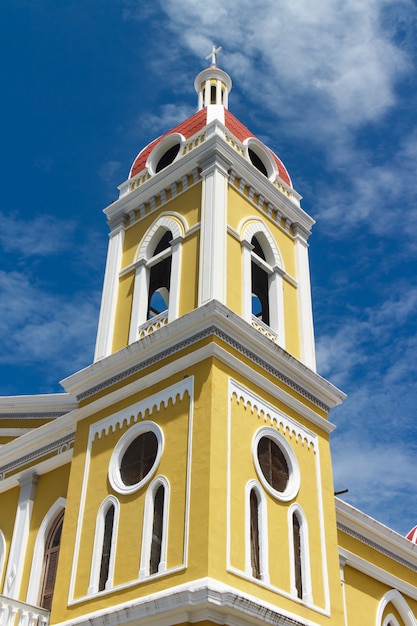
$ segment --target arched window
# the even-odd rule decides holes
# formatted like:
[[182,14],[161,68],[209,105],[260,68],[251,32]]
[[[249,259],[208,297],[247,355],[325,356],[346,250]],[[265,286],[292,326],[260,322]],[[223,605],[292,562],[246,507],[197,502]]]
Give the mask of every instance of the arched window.
[[4,535],[2,531],[0,529],[0,582],[2,579],[3,567],[5,562],[6,550],[6,543]]
[[248,218],[240,229],[242,245],[243,277],[243,317],[256,328],[278,343],[281,347],[285,348],[283,281],[284,269],[282,265],[282,259],[275,241],[262,220]]
[[163,235],[156,246],[152,256],[149,261],[150,269],[148,300],[147,319],[150,319],[168,310],[171,273],[171,262],[172,264],[170,243],[173,237],[172,233],[169,229]]
[[150,486],[146,495],[143,528],[142,539],[141,562],[139,577],[142,578],[165,571],[166,567],[167,527],[167,520],[169,496],[169,485],[167,479],[159,475]]
[[256,481],[250,481],[246,487],[246,571],[247,575],[256,579],[267,581],[269,577],[268,570],[268,546],[267,523],[266,504],[264,495]]
[[270,322],[269,287],[269,275],[265,268],[266,262],[266,258],[258,239],[254,236],[251,241],[253,248],[252,252],[251,269],[252,301],[252,314],[263,321],[268,326]]
[[301,550],[301,539],[300,522],[296,513],[293,513],[293,539],[294,561],[294,579],[296,592],[298,597],[301,598],[303,597],[303,589],[302,572],[301,557],[302,559]]
[[113,584],[113,578],[115,558],[119,504],[117,499],[113,496],[109,496],[102,504],[99,510],[97,517],[95,532],[91,571],[90,576],[90,582],[88,590],[89,594],[111,588]]
[[43,562],[42,583],[39,601],[39,606],[49,610],[51,609],[53,595],[54,591],[60,546],[64,514],[63,510],[55,521],[51,528],[45,544],[45,550]]
[[312,602],[312,591],[310,569],[310,564],[307,522],[303,512],[298,505],[294,505],[289,510],[289,539],[291,555],[290,561],[291,565],[291,590],[292,594],[307,602]]
[[129,340],[129,344],[153,331],[156,324],[162,325],[170,322],[178,317],[179,309],[179,295],[182,241],[186,230],[184,218],[175,216],[167,215],[159,217],[146,233],[138,249],[135,274]]
[[260,504],[255,489],[251,489],[250,494],[250,547],[251,563],[252,575],[256,578],[261,579],[260,549],[260,530],[259,526],[260,508]]
[[105,515],[104,522],[104,529],[102,547],[100,569],[98,588],[98,592],[104,590],[109,579],[110,563],[112,543],[114,522],[115,507],[112,503],[109,507]]

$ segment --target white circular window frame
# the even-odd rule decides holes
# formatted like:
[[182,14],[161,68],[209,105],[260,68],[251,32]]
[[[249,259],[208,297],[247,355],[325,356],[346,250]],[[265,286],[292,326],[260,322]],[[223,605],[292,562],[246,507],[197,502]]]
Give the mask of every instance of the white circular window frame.
[[146,165],[151,176],[156,174],[156,168],[163,155],[172,147],[179,144],[179,149],[178,153],[171,164],[177,161],[182,156],[182,150],[185,138],[181,133],[172,133],[160,141],[151,152],[147,160]]
[[[145,484],[151,480],[155,473],[159,464],[162,455],[164,444],[163,432],[157,424],[151,421],[144,421],[133,426],[120,438],[113,451],[110,461],[108,475],[111,486],[117,492],[123,494],[130,494],[135,492],[142,488]],[[138,437],[146,432],[150,432],[154,433],[157,439],[158,447],[155,460],[150,470],[139,482],[132,485],[127,485],[123,482],[120,471],[121,462],[126,451],[130,444]]]
[[[252,451],[255,468],[260,481],[267,492],[276,499],[287,502],[296,497],[300,487],[300,472],[296,457],[291,447],[282,435],[274,429],[270,427],[264,427],[257,431],[253,439],[252,447]],[[275,490],[267,481],[262,471],[258,458],[258,443],[263,436],[272,439],[278,446],[282,452],[288,465],[289,475],[288,481],[286,489],[282,492]]]
[[259,158],[263,163],[267,171],[267,177],[270,181],[274,181],[278,175],[278,169],[276,164],[271,154],[264,144],[260,141],[254,137],[250,137],[244,141],[246,157],[253,166],[253,164],[249,155],[249,149],[251,149]]

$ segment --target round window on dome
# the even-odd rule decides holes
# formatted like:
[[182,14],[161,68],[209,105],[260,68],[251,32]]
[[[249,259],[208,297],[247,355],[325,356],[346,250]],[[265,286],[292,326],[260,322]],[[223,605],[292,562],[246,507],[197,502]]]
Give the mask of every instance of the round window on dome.
[[158,161],[154,171],[157,173],[165,168],[173,162],[178,154],[180,147],[180,142],[170,147],[161,157]]
[[264,487],[274,498],[285,501],[288,501],[294,498],[298,492],[300,485],[300,474],[298,464],[293,450],[283,435],[276,430],[270,427],[263,427],[255,435],[253,442],[253,459],[256,471],[261,482]]
[[151,480],[157,469],[162,454],[163,442],[163,434],[158,425],[153,422],[145,421],[131,427],[120,439],[116,445],[111,458],[108,473],[111,486],[120,493],[131,493],[136,491]]
[[249,157],[252,163],[264,176],[268,177],[268,172],[266,167],[260,157],[250,148],[248,150]]

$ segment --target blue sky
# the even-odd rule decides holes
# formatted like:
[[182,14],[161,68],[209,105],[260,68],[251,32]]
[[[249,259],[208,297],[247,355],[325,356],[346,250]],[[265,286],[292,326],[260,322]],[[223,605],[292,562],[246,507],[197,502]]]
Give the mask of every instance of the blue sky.
[[309,245],[319,372],[348,394],[348,400],[330,416],[337,426],[332,443],[336,489],[349,488],[346,500],[404,535],[417,521],[417,407],[417,117],[417,6],[412,0],[321,0],[315,4],[304,0],[151,0],[41,0],[3,0],[0,10],[0,49],[2,86],[2,123],[0,232],[0,394],[11,395],[61,391],[58,381],[92,361],[107,243],[107,227],[101,210],[117,197],[117,185],[126,180],[132,160],[144,145],[193,113],[197,104],[193,83],[214,43],[224,48],[218,64],[230,74],[234,84],[228,108],[282,158],[303,201],[303,208],[317,220]]

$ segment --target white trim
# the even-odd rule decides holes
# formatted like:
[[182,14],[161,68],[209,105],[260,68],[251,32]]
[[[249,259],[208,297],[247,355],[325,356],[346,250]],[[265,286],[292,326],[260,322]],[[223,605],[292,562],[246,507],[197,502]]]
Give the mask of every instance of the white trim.
[[377,626],[386,626],[387,622],[392,621],[392,623],[398,626],[398,623],[396,619],[392,620],[393,616],[389,614],[382,623],[383,614],[388,604],[392,603],[400,615],[404,623],[404,626],[417,626],[417,621],[411,609],[406,601],[397,589],[392,589],[385,594],[381,600],[378,606],[375,624]]
[[[130,494],[135,492],[142,488],[146,483],[150,481],[157,469],[162,455],[164,444],[164,439],[162,429],[154,422],[149,420],[145,420],[134,425],[127,430],[117,443],[114,449],[110,460],[108,474],[110,484],[115,491],[121,494]],[[146,432],[151,432],[156,436],[158,448],[154,463],[149,471],[139,482],[132,485],[127,485],[123,482],[120,471],[122,459],[127,449],[134,440]]]
[[20,589],[24,567],[34,501],[36,488],[38,477],[35,472],[31,471],[23,475],[19,481],[20,487],[20,492],[8,560],[8,564],[4,584],[4,594],[11,598],[18,599],[20,594]]
[[5,538],[3,533],[0,528],[0,581],[1,583],[3,573],[3,569],[6,561],[6,543]]
[[297,517],[300,527],[300,546],[302,595],[301,599],[309,604],[313,603],[309,545],[308,528],[306,517],[301,507],[298,503],[294,503],[288,508],[287,519],[288,528],[289,548],[290,578],[291,582],[291,595],[298,597],[295,581],[295,562],[293,532],[293,515]]
[[153,176],[157,174],[156,167],[159,161],[166,152],[175,145],[179,145],[179,151],[171,163],[177,161],[183,155],[183,145],[186,140],[182,134],[174,132],[169,134],[158,142],[149,155],[146,162],[145,166],[148,170],[149,174]]
[[401,626],[397,619],[396,618],[392,613],[389,613],[385,618],[382,624],[382,626]]
[[114,330],[119,284],[119,278],[118,274],[121,267],[124,239],[124,228],[120,225],[117,229],[110,233],[103,288],[98,327],[94,359],[94,362],[111,354]]
[[[254,434],[252,445],[252,454],[255,467],[258,476],[264,488],[272,497],[281,501],[287,502],[296,497],[300,487],[300,471],[296,456],[292,448],[278,430],[270,427],[262,427]],[[273,440],[280,449],[286,460],[289,472],[289,476],[287,486],[283,492],[278,492],[269,484],[264,475],[260,466],[257,449],[260,439],[264,437]]]
[[146,493],[143,522],[140,568],[138,576],[141,580],[150,576],[150,563],[151,549],[153,534],[154,508],[154,501],[156,492],[161,485],[164,489],[164,496],[161,545],[161,556],[157,573],[165,572],[167,568],[167,553],[168,531],[169,501],[170,503],[170,486],[168,480],[163,476],[157,476],[150,485]]
[[278,168],[269,150],[260,140],[255,137],[250,137],[244,140],[243,144],[245,147],[245,156],[254,168],[255,168],[259,171],[252,161],[249,155],[249,148],[256,154],[267,170],[267,177],[272,183],[278,175]]
[[59,497],[50,508],[44,517],[39,528],[36,538],[34,548],[26,600],[27,604],[38,605],[41,588],[43,582],[42,577],[46,541],[48,537],[51,528],[59,516],[66,507],[66,501],[64,497]]
[[310,276],[308,254],[307,233],[303,238],[301,235],[302,229],[299,227],[294,227],[295,232],[294,243],[294,252],[296,268],[298,309],[298,317],[300,337],[300,348],[301,354],[299,359],[314,371],[316,371],[316,367],[315,344],[311,294]]
[[168,249],[164,253],[164,258],[171,255],[171,269],[168,311],[168,322],[171,322],[179,316],[179,300],[181,283],[180,276],[181,270],[182,242],[188,230],[188,226],[185,218],[176,213],[162,213],[147,230],[138,247],[135,256],[135,275],[131,317],[129,333],[129,345],[139,339],[139,327],[147,321],[148,300],[150,273],[150,268],[155,264],[156,258],[150,251],[155,243],[168,231],[172,232],[173,238]]
[[351,552],[339,546],[339,557],[344,559],[347,565],[384,584],[391,588],[395,588],[400,592],[417,601],[417,590],[416,586],[411,584],[389,572],[381,568]]
[[[269,585],[269,563],[268,558],[269,554],[268,547],[268,522],[266,498],[257,481],[252,480],[247,483],[245,490],[245,572],[247,576],[253,579],[263,581]],[[254,576],[252,571],[251,554],[251,524],[250,495],[253,490],[256,495],[258,503],[258,529],[260,576],[259,580]]]
[[[96,437],[100,438],[108,433],[110,429],[115,430],[117,426],[121,427],[125,423],[142,419],[146,415],[150,417],[154,411],[158,411],[163,404],[167,408],[170,401],[174,403],[182,400],[187,392],[189,398],[188,417],[188,438],[185,511],[184,520],[184,549],[183,556],[184,564],[174,567],[159,575],[163,575],[183,570],[187,566],[190,505],[191,473],[192,445],[194,378],[190,375],[179,382],[152,395],[109,416],[90,426],[86,453],[77,524],[69,590],[68,605],[72,606],[92,596],[87,595],[75,598],[75,587],[80,555],[80,547],[87,493],[87,489],[89,482],[92,446]],[[113,587],[113,591],[128,588],[141,581],[133,580],[117,586]],[[106,406],[110,405],[112,399],[107,396]],[[123,398],[127,397],[126,387],[123,387]],[[89,415],[93,414],[91,404],[88,408]],[[154,375],[153,384],[157,383]]]
[[109,495],[102,503],[97,514],[92,557],[89,586],[87,592],[89,596],[102,593],[103,590],[98,590],[103,547],[105,524],[105,517],[111,506],[114,506],[114,515],[111,540],[109,567],[108,577],[105,584],[105,590],[112,589],[113,583],[115,561],[117,541],[118,525],[120,506],[118,499],[114,495]]
[[202,170],[201,174],[202,182],[200,244],[198,299],[199,306],[210,300],[215,299],[226,305],[227,229],[227,205],[228,163],[214,153],[212,157],[201,163]]

